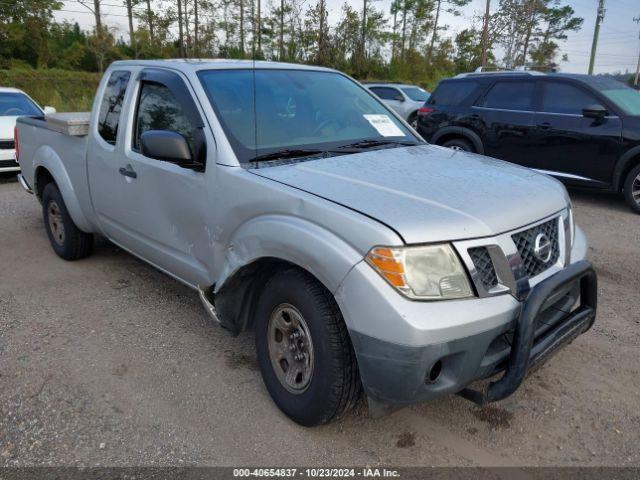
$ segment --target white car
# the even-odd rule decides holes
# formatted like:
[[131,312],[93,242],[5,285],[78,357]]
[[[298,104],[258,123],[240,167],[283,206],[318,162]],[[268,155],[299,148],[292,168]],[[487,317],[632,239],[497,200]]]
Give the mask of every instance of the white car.
[[0,87],[0,172],[20,171],[20,167],[15,157],[14,134],[14,128],[16,124],[16,119],[21,116],[42,116],[57,111],[52,107],[46,106],[42,108],[24,92],[18,89],[12,88],[4,88]]
[[395,83],[381,83],[365,82],[364,86],[374,93],[386,104],[394,110],[400,115],[416,130],[417,126],[418,110],[424,106],[425,102],[429,99],[430,93],[420,87],[414,85]]

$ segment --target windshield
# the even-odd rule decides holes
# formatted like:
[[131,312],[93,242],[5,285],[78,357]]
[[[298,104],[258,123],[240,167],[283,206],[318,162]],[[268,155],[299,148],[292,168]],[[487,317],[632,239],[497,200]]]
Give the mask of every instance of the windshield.
[[411,100],[424,102],[427,101],[430,95],[428,92],[421,88],[417,87],[403,87],[402,90]]
[[626,113],[630,115],[640,115],[640,92],[625,86],[622,88],[603,90],[600,92],[613,102]]
[[590,77],[588,83],[595,88],[606,97],[627,114],[632,115],[640,115],[640,92],[635,90],[621,82],[609,77],[602,76]]
[[38,107],[27,97],[23,94],[10,92],[12,93],[0,93],[0,116],[7,116],[42,115],[42,113]]
[[249,162],[286,149],[289,155],[298,150],[328,150],[355,144],[363,140],[408,141],[418,144],[418,139],[376,99],[359,85],[341,74],[321,71],[261,69],[240,69],[236,70],[205,70],[198,74],[210,101],[240,162]]

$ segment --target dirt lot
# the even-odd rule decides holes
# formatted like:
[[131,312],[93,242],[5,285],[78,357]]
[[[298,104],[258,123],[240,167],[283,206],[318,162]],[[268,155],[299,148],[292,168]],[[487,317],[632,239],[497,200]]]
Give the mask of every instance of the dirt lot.
[[342,422],[309,430],[289,422],[272,403],[259,377],[251,333],[234,338],[220,328],[209,323],[195,293],[103,240],[89,259],[69,264],[56,257],[47,242],[38,203],[8,176],[0,180],[0,465],[301,465],[327,466],[358,465],[640,465],[638,434],[640,430],[640,291],[640,217],[629,212],[617,196],[573,192],[577,222],[586,230],[591,244],[590,255],[600,275],[600,310],[596,325],[533,375],[513,397],[481,410],[456,396],[399,411],[386,418],[370,420],[363,402]]

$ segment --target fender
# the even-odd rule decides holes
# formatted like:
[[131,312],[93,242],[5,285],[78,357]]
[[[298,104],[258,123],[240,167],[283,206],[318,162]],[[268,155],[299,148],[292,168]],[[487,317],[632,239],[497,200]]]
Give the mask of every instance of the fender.
[[472,142],[477,154],[484,154],[484,149],[482,141],[478,135],[474,131],[470,129],[465,127],[455,126],[447,126],[437,131],[432,137],[430,143],[437,144],[439,139],[447,135],[453,134],[464,137]]
[[622,190],[625,179],[623,175],[636,161],[640,161],[640,145],[636,145],[625,152],[617,161],[614,171],[612,188],[618,192]]
[[285,215],[266,215],[254,218],[245,223],[233,233],[225,249],[224,259],[220,268],[214,290],[214,294],[220,291],[228,280],[242,268],[262,258],[271,258],[280,259],[303,268],[316,277],[331,293],[335,292],[351,268],[363,258],[363,254],[334,233],[307,220],[297,217]]
[[37,149],[33,156],[34,174],[34,190],[37,191],[36,179],[39,168],[45,168],[51,175],[55,181],[59,189],[71,218],[79,229],[86,232],[93,232],[93,227],[82,211],[78,198],[63,162],[52,148],[47,145],[43,145]]

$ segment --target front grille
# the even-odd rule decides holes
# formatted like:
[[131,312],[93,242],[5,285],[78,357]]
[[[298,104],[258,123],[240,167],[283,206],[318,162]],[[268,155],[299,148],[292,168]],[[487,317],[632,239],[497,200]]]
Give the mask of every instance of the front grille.
[[14,140],[0,140],[0,149],[6,150],[7,149],[14,149],[15,147],[15,145]]
[[493,263],[486,247],[475,247],[468,250],[471,259],[477,270],[480,281],[486,290],[493,288],[498,285],[498,280]]
[[18,163],[14,160],[0,160],[0,168],[17,167],[18,165]]
[[[533,277],[541,273],[556,263],[559,257],[559,248],[558,219],[555,218],[551,220],[521,232],[512,235],[512,238],[523,261],[524,268],[529,276]],[[536,256],[534,252],[536,239],[539,234],[545,234],[551,243],[551,255],[548,261],[544,262]]]

